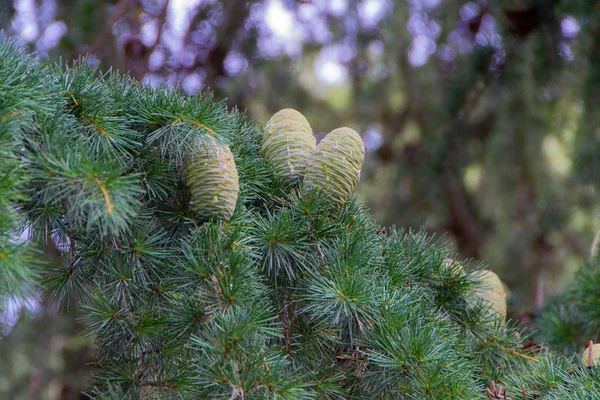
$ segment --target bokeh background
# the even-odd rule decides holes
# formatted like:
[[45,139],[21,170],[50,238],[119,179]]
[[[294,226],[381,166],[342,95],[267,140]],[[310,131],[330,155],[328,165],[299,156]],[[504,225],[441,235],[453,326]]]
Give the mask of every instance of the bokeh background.
[[[0,0],[0,28],[48,63],[86,56],[89,63],[99,62],[103,70],[118,69],[155,88],[164,81],[190,95],[210,88],[216,97],[264,122],[280,108],[291,107],[304,113],[319,138],[338,126],[350,126],[362,134],[368,152],[357,192],[381,224],[423,229],[450,243],[458,257],[482,261],[499,274],[511,290],[509,316],[528,321],[543,304],[545,298],[568,284],[580,263],[596,250],[599,225],[598,181],[600,170],[600,1],[590,0],[309,0],[305,1],[181,0]],[[0,398],[80,399],[79,390],[88,386],[86,364],[93,361],[88,339],[82,337],[74,314],[61,314],[40,299],[11,299],[4,313],[0,343]]]

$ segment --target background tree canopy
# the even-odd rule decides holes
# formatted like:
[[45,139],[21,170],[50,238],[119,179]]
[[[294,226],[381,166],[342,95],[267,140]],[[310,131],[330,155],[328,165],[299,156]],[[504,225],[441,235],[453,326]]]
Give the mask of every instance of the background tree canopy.
[[96,0],[0,0],[0,23],[5,35],[16,37],[33,52],[52,61],[89,54],[89,61],[100,60],[102,69],[117,68],[154,87],[164,80],[191,94],[210,87],[217,97],[265,122],[275,111],[288,106],[302,111],[320,137],[336,126],[351,126],[362,134],[368,152],[358,191],[381,224],[427,229],[452,241],[461,256],[485,261],[512,289],[512,316],[540,307],[544,293],[551,293],[570,279],[579,260],[588,256],[597,227],[597,202],[600,100],[600,15],[597,3],[584,0],[503,0],[499,1],[413,0],[405,1],[373,0],[254,1]]

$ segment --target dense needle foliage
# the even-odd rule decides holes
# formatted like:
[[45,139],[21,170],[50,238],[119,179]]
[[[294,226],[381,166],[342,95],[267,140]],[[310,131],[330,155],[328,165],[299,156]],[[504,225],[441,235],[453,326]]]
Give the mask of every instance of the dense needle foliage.
[[[205,93],[187,98],[164,86],[154,91],[118,73],[102,73],[86,60],[44,68],[7,41],[0,43],[0,225],[0,292],[18,296],[39,275],[36,285],[49,300],[63,307],[76,307],[94,343],[98,361],[93,367],[95,386],[91,395],[100,398],[219,398],[242,399],[359,398],[454,399],[486,398],[492,380],[509,385],[509,395],[520,395],[523,390],[567,399],[599,395],[597,376],[577,364],[527,346],[528,337],[517,327],[500,323],[476,295],[479,283],[472,272],[482,267],[450,260],[452,255],[445,245],[423,234],[379,227],[354,197],[340,206],[329,205],[318,192],[305,193],[302,187],[291,187],[272,176],[260,154],[263,127]],[[235,213],[229,222],[195,220],[182,174],[183,160],[199,139],[214,137],[232,150],[239,174],[240,192]],[[32,271],[30,248],[37,242],[53,244],[61,254],[58,262],[47,262]],[[29,244],[15,243],[14,236],[27,227],[32,239]]]

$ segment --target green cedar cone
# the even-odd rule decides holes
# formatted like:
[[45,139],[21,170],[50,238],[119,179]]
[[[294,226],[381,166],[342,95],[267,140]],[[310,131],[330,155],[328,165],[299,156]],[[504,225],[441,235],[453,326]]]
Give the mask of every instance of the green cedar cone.
[[344,203],[350,196],[358,183],[365,153],[364,144],[359,134],[350,128],[345,127],[336,129],[329,133],[319,144],[312,154],[310,161],[307,166],[304,181],[304,185],[307,190],[320,189],[333,203],[338,204]]
[[239,191],[238,173],[233,155],[228,146],[220,143],[213,139],[209,141],[198,144],[196,151],[187,155],[184,165],[185,180],[191,192],[191,206],[196,217],[203,219],[209,219],[213,218],[226,221],[230,219],[235,209]]
[[506,294],[503,283],[497,275],[491,271],[487,270],[477,271],[477,278],[482,281],[482,286],[476,291],[476,295],[490,304],[490,310],[498,316],[502,323],[504,323],[506,319],[506,312],[507,308],[506,299]]
[[302,179],[307,163],[312,152],[316,146],[316,141],[314,137],[309,122],[300,112],[289,108],[279,111],[271,117],[266,126],[261,149],[262,154],[275,175],[293,184]]

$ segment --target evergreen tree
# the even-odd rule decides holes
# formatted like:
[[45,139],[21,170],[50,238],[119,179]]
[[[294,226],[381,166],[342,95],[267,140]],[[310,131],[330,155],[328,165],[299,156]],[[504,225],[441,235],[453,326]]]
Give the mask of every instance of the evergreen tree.
[[[478,272],[483,266],[455,260],[447,245],[422,233],[379,227],[356,197],[332,204],[324,192],[276,177],[261,155],[263,126],[205,93],[187,97],[165,86],[153,90],[115,72],[102,73],[85,59],[48,68],[39,65],[9,41],[0,42],[0,107],[2,237],[0,265],[2,293],[17,294],[38,275],[37,286],[48,300],[65,308],[75,307],[94,342],[98,362],[92,367],[95,386],[90,395],[99,398],[215,398],[248,399],[354,398],[475,399],[497,394],[491,382],[503,382],[512,397],[530,383],[540,395],[558,398],[587,398],[600,395],[596,376],[584,368],[569,369],[567,360],[527,347],[528,335],[510,322],[505,324],[496,306],[485,300],[488,290]],[[195,193],[211,187],[189,187],[195,177],[189,156],[221,146],[231,150],[240,188],[231,218],[199,218],[197,210],[207,203]],[[39,262],[39,275],[31,268],[34,244],[53,244],[61,254],[58,262]],[[33,240],[28,244],[14,244],[14,235],[27,226]]]

